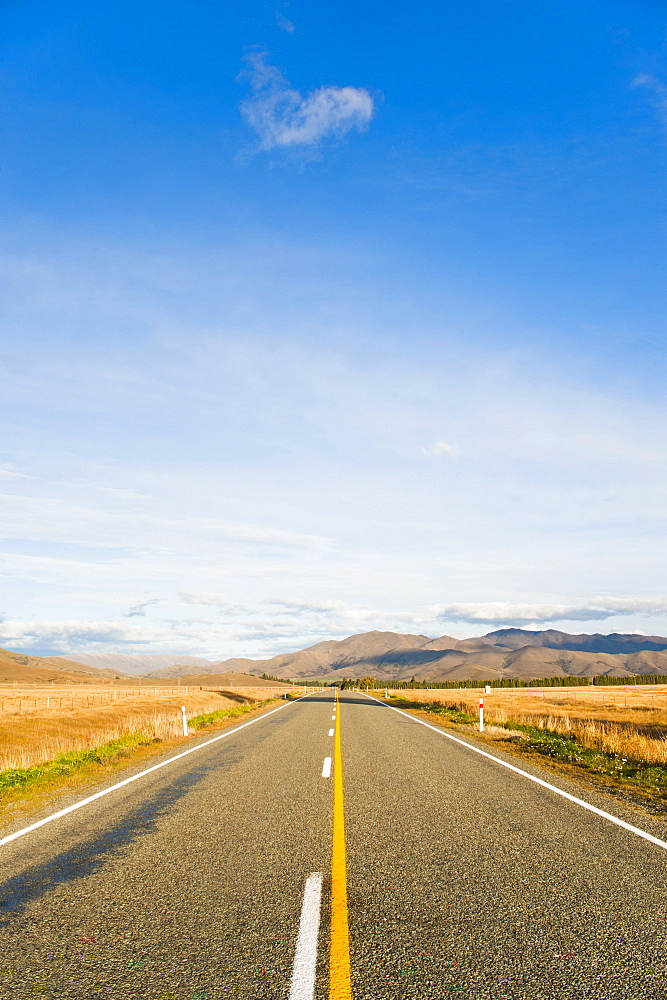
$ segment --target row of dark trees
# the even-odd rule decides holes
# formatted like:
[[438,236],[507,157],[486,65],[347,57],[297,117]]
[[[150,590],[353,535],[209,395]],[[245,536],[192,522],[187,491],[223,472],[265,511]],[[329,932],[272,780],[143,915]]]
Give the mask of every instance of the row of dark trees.
[[493,688],[569,687],[587,686],[636,685],[667,684],[667,675],[642,674],[625,677],[598,675],[592,677],[568,675],[533,679],[505,678],[487,681],[481,680],[466,680],[435,682],[431,681],[418,681],[414,677],[409,681],[388,680],[378,679],[370,675],[360,678],[344,678],[339,681],[308,680],[303,682],[277,677],[263,673],[260,678],[267,680],[295,685],[305,683],[310,687],[322,687],[337,686],[343,690],[353,688],[369,689],[389,687],[394,690],[413,689],[436,689],[440,690],[477,689],[489,685]]
[[357,679],[347,678],[334,683],[342,689],[355,688],[368,689],[389,687],[393,690],[414,689],[436,689],[441,690],[478,689],[488,685],[494,688],[532,688],[551,687],[558,688],[565,687],[625,685],[667,684],[667,675],[642,674],[628,677],[620,677],[603,675],[587,676],[556,676],[534,679],[504,678],[487,681],[481,680],[466,680],[435,682],[431,681],[418,681],[413,677],[410,681],[380,680],[369,676]]

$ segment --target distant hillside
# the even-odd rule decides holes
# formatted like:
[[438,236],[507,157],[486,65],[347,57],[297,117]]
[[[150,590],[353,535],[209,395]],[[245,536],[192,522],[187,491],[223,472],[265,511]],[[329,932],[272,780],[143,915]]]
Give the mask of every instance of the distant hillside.
[[489,633],[481,639],[485,642],[489,641],[496,645],[515,649],[528,645],[585,652],[596,652],[614,654],[631,654],[641,651],[663,651],[667,649],[667,637],[612,633],[608,635],[600,634],[584,634],[574,635],[554,630],[532,631],[517,629],[504,629]]
[[16,652],[0,649],[0,683],[37,684],[53,682],[60,683],[107,683],[117,675],[112,670],[99,670],[68,659],[57,657],[35,657]]
[[208,673],[184,675],[179,677],[182,686],[189,685],[195,686],[199,685],[217,687],[275,687],[274,681],[264,679],[259,676],[236,672],[226,672],[222,673]]
[[[342,640],[328,640],[294,653],[281,654],[268,660],[255,660],[240,658],[225,660],[206,668],[206,673],[233,670],[259,674],[265,673],[290,679],[294,678],[327,676],[333,672],[347,669],[353,673],[359,664],[405,649],[412,650],[430,641],[426,636],[406,635],[390,632],[373,631],[352,636]],[[184,676],[186,672],[180,666],[164,668],[147,675],[151,677],[163,677]]]
[[[304,649],[261,660],[239,657],[219,661],[175,654],[127,654],[117,653],[73,654],[62,662],[77,670],[96,669],[108,676],[124,673],[157,679],[191,678],[193,683],[233,683],[211,680],[214,675],[269,675],[297,681],[310,678],[333,679],[371,674],[381,681],[418,679],[436,681],[512,677],[529,679],[549,676],[570,675],[591,676],[598,675],[667,674],[667,637],[632,634],[570,634],[551,629],[538,631],[509,628],[462,640],[445,635],[436,638],[377,630],[353,635],[341,640],[326,640]],[[44,663],[54,668],[58,658],[44,658]]]
[[[505,629],[461,641],[448,636],[430,639],[426,636],[377,631],[354,635],[342,640],[328,640],[302,650],[259,661],[236,657],[207,667],[202,674],[225,671],[272,675],[294,680],[312,678],[333,679],[371,674],[381,681],[418,679],[435,681],[512,677],[529,679],[550,676],[591,676],[598,675],[629,676],[633,674],[667,674],[667,637],[633,635],[573,635],[553,630],[535,631],[516,629]],[[164,667],[148,676],[163,677],[187,676],[188,667],[181,665]]]
[[[68,656],[70,660],[93,667],[138,675],[145,675],[163,668],[170,668],[176,665],[198,666],[205,669],[214,665],[214,661],[198,657],[172,654],[134,654],[112,653],[97,653],[93,654],[72,654]],[[164,676],[178,676],[172,673]]]
[[[271,661],[259,661],[247,658],[233,658],[222,661],[214,662],[199,660],[198,665],[200,674],[205,675],[220,673],[220,671],[244,674],[254,674],[258,676],[264,672],[263,664]],[[153,679],[168,679],[189,676],[193,675],[192,665],[187,663],[188,657],[178,658],[178,662],[172,665],[153,670],[144,676]]]

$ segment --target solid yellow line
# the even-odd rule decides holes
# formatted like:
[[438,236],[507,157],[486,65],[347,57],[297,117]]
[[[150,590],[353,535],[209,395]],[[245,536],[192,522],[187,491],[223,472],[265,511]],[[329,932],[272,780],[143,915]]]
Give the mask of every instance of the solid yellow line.
[[337,712],[335,725],[333,770],[334,784],[332,858],[331,881],[331,916],[329,970],[329,1000],[352,1000],[349,939],[344,806],[344,799],[340,726],[340,703],[336,689]]

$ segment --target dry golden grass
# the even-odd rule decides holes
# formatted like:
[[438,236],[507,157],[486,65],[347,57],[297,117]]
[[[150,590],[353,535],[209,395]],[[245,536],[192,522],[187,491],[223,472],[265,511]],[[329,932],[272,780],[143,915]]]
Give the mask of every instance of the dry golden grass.
[[420,703],[437,702],[473,714],[477,714],[480,696],[484,698],[485,720],[490,724],[504,724],[511,722],[555,731],[570,736],[586,747],[617,754],[626,759],[662,765],[667,765],[667,685],[638,685],[612,687],[495,689],[489,694],[483,694],[481,690],[422,690],[396,691],[397,695]]
[[182,733],[181,706],[185,705],[188,718],[241,704],[250,704],[280,695],[282,688],[236,688],[232,691],[190,690],[183,688],[135,688],[126,689],[57,687],[50,684],[47,689],[0,688],[0,771],[16,767],[27,768],[53,759],[61,753],[91,749],[130,735],[139,734],[162,740],[175,738]]

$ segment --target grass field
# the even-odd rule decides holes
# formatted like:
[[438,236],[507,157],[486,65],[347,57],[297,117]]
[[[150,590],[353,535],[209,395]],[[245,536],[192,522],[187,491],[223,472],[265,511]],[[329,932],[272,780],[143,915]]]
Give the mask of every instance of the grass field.
[[188,718],[213,713],[239,705],[256,703],[281,694],[284,687],[236,688],[232,690],[205,690],[182,687],[116,688],[49,684],[48,688],[0,686],[0,772],[12,768],[29,768],[53,759],[64,753],[84,751],[115,741],[137,736],[160,740],[172,739],[182,733],[181,705],[185,705]]
[[395,692],[398,697],[407,697],[411,703],[443,705],[476,719],[480,696],[484,698],[485,720],[487,724],[505,727],[525,727],[529,730],[559,734],[590,750],[613,755],[621,760],[667,766],[667,685],[564,688],[493,689],[489,695],[480,690],[416,690]]

